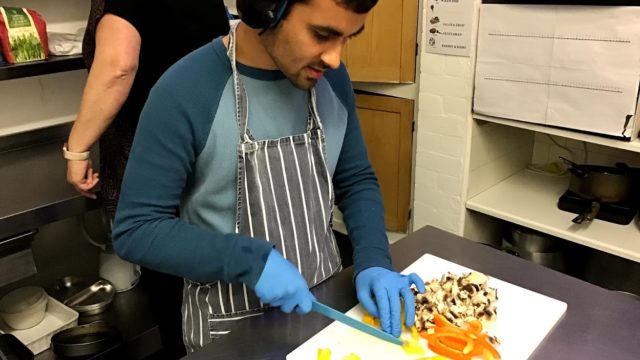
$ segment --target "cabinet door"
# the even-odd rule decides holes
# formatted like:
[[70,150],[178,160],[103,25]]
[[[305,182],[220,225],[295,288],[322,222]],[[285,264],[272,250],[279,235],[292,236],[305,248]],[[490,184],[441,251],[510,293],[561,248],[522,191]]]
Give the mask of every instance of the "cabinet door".
[[413,100],[401,99],[383,96],[363,95],[357,94],[356,99],[356,105],[363,135],[367,148],[369,157],[379,181],[385,210],[385,223],[387,230],[397,232],[406,232],[408,227],[411,187],[412,143]]
[[368,82],[413,83],[415,76],[416,42],[418,0],[380,0],[367,17],[364,31],[358,36],[349,42],[345,49],[343,59],[349,71],[352,81]]

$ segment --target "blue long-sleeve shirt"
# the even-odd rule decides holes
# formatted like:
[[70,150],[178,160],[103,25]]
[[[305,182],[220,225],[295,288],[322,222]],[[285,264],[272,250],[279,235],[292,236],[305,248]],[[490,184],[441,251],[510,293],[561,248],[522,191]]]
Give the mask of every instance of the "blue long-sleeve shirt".
[[[237,162],[236,147],[239,142],[239,130],[236,123],[231,67],[223,42],[219,38],[186,56],[167,71],[153,88],[142,112],[124,178],[113,230],[115,251],[123,258],[150,268],[205,283],[221,280],[230,283],[242,282],[253,288],[261,273],[272,245],[263,239],[253,238],[235,233]],[[334,186],[338,206],[341,210],[354,248],[355,273],[372,266],[392,268],[384,225],[383,210],[378,183],[367,156],[356,113],[354,95],[346,69],[342,65],[339,69],[327,71],[316,87],[318,111],[325,130],[327,162]],[[237,64],[249,99],[249,129],[256,139],[277,138],[305,132],[308,110],[309,92],[294,87],[280,71],[256,69]]]

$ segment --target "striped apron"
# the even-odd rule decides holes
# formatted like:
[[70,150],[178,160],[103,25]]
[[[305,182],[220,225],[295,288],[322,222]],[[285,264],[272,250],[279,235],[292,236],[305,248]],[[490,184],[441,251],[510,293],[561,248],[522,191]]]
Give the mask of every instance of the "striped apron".
[[[248,100],[236,67],[235,54],[235,25],[230,32],[228,54],[231,63],[236,105],[236,116],[240,139],[237,149],[238,162],[237,189],[236,233],[270,241],[284,257],[294,264],[311,287],[323,281],[341,269],[340,256],[331,226],[334,197],[330,174],[326,165],[323,128],[317,111],[315,89],[311,90],[306,132],[277,139],[255,140],[248,128]],[[217,282],[209,284],[201,284],[185,279],[183,294],[183,338],[188,351],[193,351],[230,332],[240,319],[260,315],[266,307],[245,284]]]

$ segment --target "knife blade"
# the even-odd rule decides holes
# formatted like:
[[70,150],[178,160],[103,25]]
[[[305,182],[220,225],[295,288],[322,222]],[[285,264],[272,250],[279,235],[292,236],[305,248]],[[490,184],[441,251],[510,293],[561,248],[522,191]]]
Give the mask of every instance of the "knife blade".
[[334,320],[342,323],[353,328],[385,341],[390,342],[396,345],[404,345],[402,340],[369,325],[345,315],[345,314],[319,302],[314,300],[312,304],[312,311],[319,313]]

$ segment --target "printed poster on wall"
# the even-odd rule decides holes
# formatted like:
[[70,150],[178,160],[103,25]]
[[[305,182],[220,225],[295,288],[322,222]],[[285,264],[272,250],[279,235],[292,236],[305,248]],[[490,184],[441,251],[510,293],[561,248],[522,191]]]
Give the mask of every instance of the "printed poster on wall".
[[474,0],[427,0],[427,7],[424,31],[425,37],[425,52],[461,56],[470,56],[470,49],[472,33],[472,28],[474,8]]

